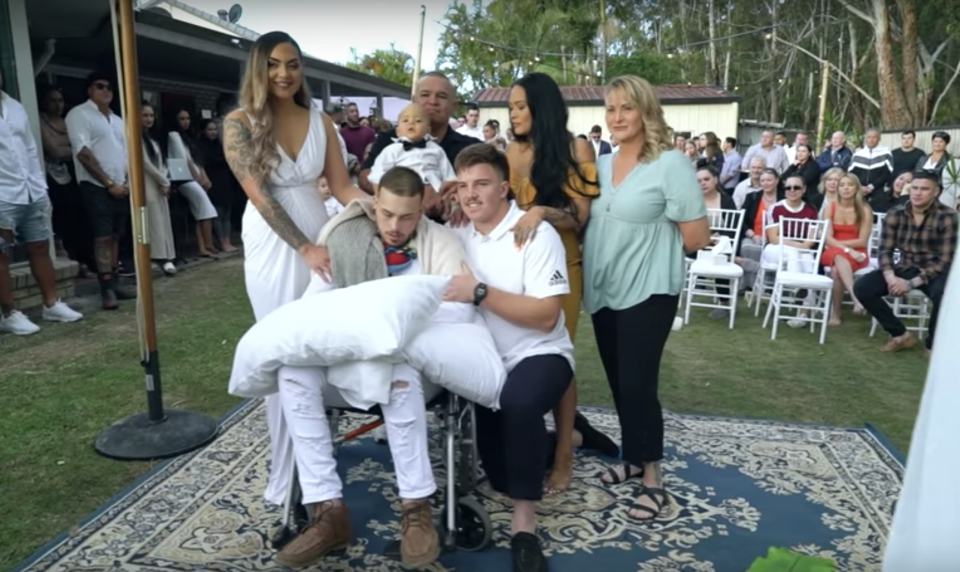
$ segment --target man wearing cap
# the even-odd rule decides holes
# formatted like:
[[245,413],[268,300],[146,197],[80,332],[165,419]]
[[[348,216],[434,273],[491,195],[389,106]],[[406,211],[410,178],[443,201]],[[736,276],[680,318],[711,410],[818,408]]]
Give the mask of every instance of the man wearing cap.
[[118,300],[135,299],[135,294],[117,285],[118,241],[125,233],[130,217],[127,153],[123,121],[109,108],[113,98],[113,85],[108,74],[95,72],[88,77],[87,86],[88,100],[72,109],[65,118],[66,125],[73,151],[76,172],[89,226],[94,238],[94,250],[103,308],[110,310],[118,308]]

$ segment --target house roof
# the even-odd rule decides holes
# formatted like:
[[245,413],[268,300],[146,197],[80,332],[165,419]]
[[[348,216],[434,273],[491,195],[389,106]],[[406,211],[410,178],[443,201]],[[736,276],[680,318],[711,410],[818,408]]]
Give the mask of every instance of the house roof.
[[[685,105],[711,103],[728,103],[740,101],[740,96],[736,94],[715,86],[686,84],[666,84],[654,86],[655,92],[663,105]],[[567,104],[573,106],[592,106],[603,104],[605,88],[601,86],[561,86],[560,90]],[[509,95],[510,88],[502,87],[483,89],[473,100],[481,107],[506,107]]]

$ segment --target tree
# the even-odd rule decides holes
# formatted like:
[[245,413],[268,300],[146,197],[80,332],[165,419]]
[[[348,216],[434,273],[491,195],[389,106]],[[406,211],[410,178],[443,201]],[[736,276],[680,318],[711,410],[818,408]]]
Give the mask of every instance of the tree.
[[943,4],[916,0],[678,0],[473,0],[454,3],[447,15],[448,29],[441,35],[439,62],[464,91],[474,92],[485,87],[507,86],[529,71],[543,71],[565,85],[599,85],[617,75],[636,72],[655,83],[683,83],[718,85],[741,95],[740,113],[743,117],[786,123],[790,128],[815,129],[822,85],[828,84],[826,109],[829,122],[858,131],[874,125],[892,129],[953,120],[960,112],[960,10],[945,9]]
[[415,58],[410,54],[396,48],[395,43],[391,43],[389,49],[378,49],[368,55],[359,56],[355,48],[351,48],[351,60],[344,65],[348,68],[396,83],[409,86],[412,82],[413,73],[415,68]]

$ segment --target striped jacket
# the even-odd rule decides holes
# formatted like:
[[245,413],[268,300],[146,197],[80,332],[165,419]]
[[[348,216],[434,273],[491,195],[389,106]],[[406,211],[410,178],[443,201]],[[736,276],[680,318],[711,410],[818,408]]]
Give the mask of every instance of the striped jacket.
[[892,183],[893,163],[892,153],[888,148],[881,146],[872,148],[864,147],[857,149],[852,158],[849,168],[849,172],[858,178],[862,186],[873,188],[867,199],[872,209],[876,212],[885,212],[889,209],[891,200],[888,185]]

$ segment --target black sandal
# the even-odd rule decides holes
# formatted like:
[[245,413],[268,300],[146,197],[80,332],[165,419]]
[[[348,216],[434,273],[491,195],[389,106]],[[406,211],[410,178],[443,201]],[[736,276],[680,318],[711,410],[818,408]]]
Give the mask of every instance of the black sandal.
[[[644,471],[642,467],[635,473],[631,473],[631,463],[625,462],[620,466],[623,470],[623,479],[614,467],[607,468],[606,472],[601,474],[600,478],[603,483],[609,485],[618,485],[632,479],[642,478]],[[605,476],[610,480],[603,480]]]
[[[647,497],[653,501],[655,508],[650,507],[636,502],[630,506],[627,512],[627,517],[632,520],[640,522],[655,520],[669,503],[669,497],[664,489],[660,488],[644,486],[638,498]],[[640,511],[651,515],[646,518],[639,518],[632,515],[634,511]],[[660,498],[663,499],[661,503]]]
[[620,453],[620,448],[612,439],[592,426],[589,421],[583,414],[577,411],[574,420],[574,430],[578,431],[582,437],[582,444],[580,448],[584,449],[597,451],[609,457],[617,457]]

